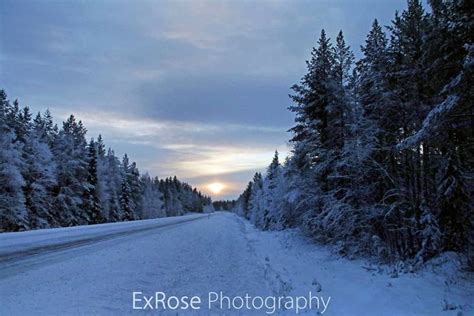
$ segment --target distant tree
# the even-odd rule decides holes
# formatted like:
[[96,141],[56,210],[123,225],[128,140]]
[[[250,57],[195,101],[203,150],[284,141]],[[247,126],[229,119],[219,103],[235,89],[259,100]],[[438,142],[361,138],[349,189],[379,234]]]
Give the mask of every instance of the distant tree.
[[153,181],[148,174],[142,176],[140,181],[143,192],[141,196],[141,200],[140,204],[142,209],[141,212],[141,218],[146,219],[162,217],[166,217],[163,200],[163,194],[159,191],[159,187],[157,182]]
[[104,167],[105,168],[104,172],[105,192],[103,192],[103,201],[104,213],[109,220],[110,221],[119,221],[124,217],[121,206],[120,201],[122,190],[122,171],[120,167],[120,161],[115,155],[112,149],[109,148],[108,150]]
[[[4,90],[0,91],[0,231],[16,231],[20,230],[55,227],[160,217],[171,215],[180,215],[186,212],[195,212],[212,211],[212,201],[190,185],[179,181],[176,177],[167,179],[164,187],[158,178],[152,179],[147,175],[142,177],[135,162],[130,163],[125,154],[122,165],[111,148],[106,152],[103,139],[100,134],[96,142],[92,139],[88,145],[85,139],[86,129],[72,114],[64,123],[60,131],[57,127],[49,110],[37,114],[33,119],[28,107],[21,108],[18,100],[10,103]],[[164,193],[168,193],[165,200]],[[166,202],[167,208],[163,207]]]

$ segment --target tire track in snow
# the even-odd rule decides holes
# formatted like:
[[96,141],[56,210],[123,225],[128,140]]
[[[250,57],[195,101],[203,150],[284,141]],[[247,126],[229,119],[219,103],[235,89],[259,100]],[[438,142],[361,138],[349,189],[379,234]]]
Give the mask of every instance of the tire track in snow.
[[239,222],[241,231],[245,236],[247,243],[247,247],[248,249],[258,261],[257,264],[261,265],[264,271],[264,276],[265,280],[275,296],[285,296],[289,295],[293,288],[290,278],[284,277],[277,271],[272,267],[269,257],[265,257],[264,262],[260,261],[261,257],[258,254],[256,250],[252,245],[254,242],[249,236],[250,231],[248,225],[250,225],[249,223],[245,223],[243,219],[237,216],[236,216],[238,222]]

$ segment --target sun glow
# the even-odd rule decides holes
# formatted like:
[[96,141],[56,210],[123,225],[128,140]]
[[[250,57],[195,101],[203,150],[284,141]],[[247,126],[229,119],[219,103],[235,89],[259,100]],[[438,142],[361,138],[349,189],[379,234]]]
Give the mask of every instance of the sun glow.
[[207,187],[212,193],[217,194],[221,193],[225,186],[224,184],[218,182],[214,182],[207,185]]

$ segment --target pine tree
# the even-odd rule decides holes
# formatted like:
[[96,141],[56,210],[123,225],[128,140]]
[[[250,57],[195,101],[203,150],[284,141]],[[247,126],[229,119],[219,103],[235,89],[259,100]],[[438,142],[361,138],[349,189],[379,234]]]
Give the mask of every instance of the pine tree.
[[252,189],[249,200],[249,216],[252,223],[258,227],[263,227],[264,223],[264,211],[262,203],[263,203],[263,182],[262,175],[258,172],[254,175]]
[[88,157],[87,180],[87,186],[85,189],[83,197],[83,209],[87,215],[89,224],[96,224],[104,222],[102,214],[100,202],[97,189],[98,187],[98,183],[97,162],[98,158],[97,153],[97,145],[92,138],[88,146]]
[[473,229],[470,216],[469,205],[469,192],[467,191],[465,181],[462,175],[463,171],[459,169],[459,163],[455,153],[451,153],[449,157],[438,188],[439,196],[439,204],[441,211],[439,218],[440,223],[445,235],[445,248],[448,250],[464,250],[468,237],[469,231]]
[[46,142],[47,140],[44,130],[44,126],[38,115],[35,120],[33,130],[28,136],[24,149],[25,163],[24,175],[25,183],[24,189],[30,227],[35,228],[44,228],[58,226],[58,222],[56,218],[52,203],[53,199],[54,190],[57,186],[57,167],[51,150]]
[[62,128],[58,135],[54,144],[53,150],[58,168],[58,193],[55,200],[55,205],[56,217],[62,226],[70,226],[88,223],[88,215],[82,210],[83,196],[84,192],[87,187],[87,165],[87,153],[86,149],[87,145],[85,138],[86,131],[81,122],[77,122],[72,114],[63,124]]
[[137,219],[140,218],[139,210],[142,208],[140,204],[141,200],[142,189],[140,185],[140,175],[137,167],[135,162],[132,162],[129,168],[128,180],[129,184],[130,191],[131,203],[133,219]]
[[[328,121],[328,107],[333,98],[333,79],[331,76],[333,70],[334,60],[334,54],[330,39],[326,37],[326,33],[322,29],[320,38],[318,41],[318,48],[313,48],[310,61],[307,61],[307,66],[308,72],[302,79],[300,85],[293,85],[292,90],[296,93],[290,97],[297,104],[289,107],[290,111],[295,112],[296,116],[295,121],[297,125],[290,130],[294,133],[292,141],[297,143],[302,142],[308,145],[313,151],[317,149],[314,144],[320,144],[320,146],[329,146],[328,142],[329,138]],[[317,152],[309,153],[314,158],[318,156]]]
[[[474,149],[472,121],[473,115],[474,60],[473,29],[474,12],[469,1],[430,1],[432,11],[426,14],[419,0],[409,0],[407,10],[396,14],[390,26],[390,41],[376,19],[362,48],[363,56],[350,76],[352,56],[340,32],[333,49],[323,30],[317,47],[313,49],[307,73],[298,85],[292,86],[294,105],[289,108],[295,115],[295,125],[292,129],[292,154],[281,168],[280,192],[272,194],[274,162],[269,166],[264,182],[258,174],[240,197],[235,209],[259,227],[272,229],[296,225],[302,226],[312,237],[321,241],[335,243],[342,254],[361,253],[374,254],[385,260],[414,259],[421,263],[445,250],[464,251],[474,268],[474,214],[473,210]],[[284,197],[275,203],[274,196]]]
[[120,219],[126,221],[133,220],[133,211],[131,207],[131,195],[129,186],[128,182],[126,178],[124,178],[122,182],[121,190],[120,203],[121,210],[123,217]]
[[[29,109],[27,106],[22,109],[18,115],[18,122],[16,125],[16,131],[17,139],[23,143],[24,145],[31,129],[31,123],[32,115]],[[18,108],[18,100],[15,100],[16,105]]]
[[[86,129],[72,114],[64,123],[60,131],[53,122],[53,118],[48,109],[42,116],[39,112],[33,120],[28,107],[21,108],[17,99],[11,105],[4,90],[0,91],[0,231],[13,231],[29,229],[99,223],[110,221],[132,220],[140,218],[152,218],[170,215],[180,215],[187,211],[197,212],[212,211],[211,200],[189,184],[180,182],[176,177],[166,179],[165,183],[156,178],[152,180],[147,174],[142,178],[135,162],[131,163],[125,154],[122,166],[111,148],[107,152],[101,135],[96,142],[92,139],[88,145],[85,139]],[[168,209],[162,207],[166,201]]]
[[106,154],[105,145],[101,134],[99,134],[96,144],[97,150],[97,156],[100,158],[104,158]]
[[10,132],[5,131],[4,127],[0,127],[2,130],[0,134],[0,183],[2,183],[0,191],[0,221],[2,230],[7,231],[13,231],[24,230],[29,228],[27,216],[28,216],[25,206],[25,198],[22,188],[25,183],[20,171],[22,163],[20,152],[18,145],[14,143],[15,136],[14,132]]
[[109,148],[107,154],[106,158],[105,171],[105,187],[106,191],[103,196],[105,196],[103,201],[105,206],[104,211],[105,216],[107,217],[109,221],[120,221],[124,216],[121,209],[120,200],[122,189],[122,171],[120,167],[120,161],[115,155],[112,149]]
[[329,135],[331,142],[335,144],[336,150],[340,152],[344,145],[348,133],[346,124],[351,110],[351,105],[349,101],[348,85],[350,77],[350,72],[354,60],[354,56],[349,46],[346,45],[342,31],[340,31],[336,39],[336,44],[334,47],[334,63],[333,67],[334,87],[334,99],[328,107],[328,112],[330,119],[328,123],[331,128],[331,132]]
[[[242,216],[247,219],[249,219],[249,201],[252,189],[253,182],[251,180],[247,185],[246,189],[245,189],[236,202],[237,206],[236,213]],[[215,208],[219,209],[218,207]]]
[[426,64],[425,78],[431,78],[426,82],[432,108],[415,134],[404,139],[400,147],[407,148],[423,145],[424,185],[424,194],[434,208],[439,209],[439,222],[441,230],[445,233],[444,244],[445,249],[466,249],[471,259],[471,269],[474,265],[474,221],[472,212],[468,211],[473,208],[472,197],[472,180],[474,160],[472,158],[474,154],[472,120],[473,115],[472,98],[474,97],[473,80],[474,61],[473,30],[472,20],[473,14],[466,1],[447,2],[431,1],[432,13],[427,23],[430,28],[425,37],[422,60]]
[[[3,231],[13,231],[24,230],[29,228],[27,211],[25,207],[25,198],[22,188],[25,184],[21,171],[24,164],[21,154],[22,147],[20,142],[16,141],[17,137],[11,126],[17,123],[15,119],[19,118],[15,114],[18,108],[12,107],[7,99],[7,96],[4,90],[0,90],[0,229]],[[12,112],[13,116],[14,121],[12,121]]]
[[[391,100],[387,97],[389,94],[388,87],[388,83],[385,77],[389,64],[387,53],[387,38],[377,20],[373,21],[372,28],[367,36],[365,44],[361,49],[364,55],[362,59],[357,62],[357,68],[359,73],[358,90],[360,100],[366,117],[376,122],[381,132],[393,130],[396,128],[390,126],[395,123],[390,121],[388,117],[396,113]],[[388,142],[382,134],[380,142]]]
[[[393,119],[399,114],[395,98],[389,88],[389,82],[386,76],[390,65],[388,53],[388,40],[377,20],[374,21],[365,41],[365,45],[361,47],[364,56],[357,62],[357,69],[356,92],[357,100],[355,112],[355,123],[353,132],[356,138],[352,142],[348,159],[364,165],[361,167],[356,164],[352,167],[353,173],[353,178],[366,183],[365,187],[355,185],[354,190],[362,198],[360,203],[368,202],[376,203],[384,199],[385,193],[394,187],[391,175],[396,168],[396,158],[390,147],[395,143],[399,120]],[[376,184],[373,179],[377,179]]]
[[[328,124],[338,115],[330,112],[330,107],[336,101],[334,70],[335,61],[334,56],[334,50],[323,29],[318,44],[318,48],[313,48],[310,60],[307,64],[308,72],[302,79],[301,84],[291,87],[296,93],[291,97],[295,104],[289,107],[290,111],[295,112],[296,116],[295,120],[296,126],[291,129],[294,135],[291,140],[294,145],[293,152],[299,161],[312,171],[302,171],[308,173],[307,182],[304,186],[312,186],[316,184],[325,191],[329,191],[329,185],[327,177],[333,167],[334,159],[334,150],[338,146],[331,140],[332,126]],[[304,199],[311,200],[315,198],[315,194],[310,194]]]
[[58,127],[53,122],[53,118],[51,113],[48,108],[42,116],[42,120],[44,125],[44,131],[46,139],[46,141],[51,149],[52,148],[53,148],[54,143],[58,133]]
[[123,176],[121,186],[120,204],[122,216],[122,220],[128,221],[134,219],[133,211],[133,204],[130,186],[130,165],[128,155],[124,154],[122,161],[122,170]]
[[[108,219],[110,211],[109,205],[110,199],[111,189],[108,188],[108,163],[106,155],[106,151],[104,142],[102,137],[100,133],[96,142],[97,158],[97,179],[96,190],[98,198],[100,202],[101,216],[105,221]],[[116,190],[116,186],[112,189]]]
[[141,196],[141,218],[146,219],[164,217],[165,213],[163,201],[163,196],[159,189],[157,182],[151,179],[148,174],[142,176],[140,181],[143,192]]
[[438,222],[436,218],[429,208],[426,203],[422,203],[422,216],[420,222],[422,227],[421,230],[421,238],[422,242],[421,247],[415,258],[422,263],[439,253],[442,245],[442,233],[439,228]]
[[281,217],[281,209],[282,205],[281,201],[283,192],[280,191],[281,173],[281,167],[278,155],[278,151],[275,152],[273,159],[267,170],[263,188],[264,190],[264,215],[263,213],[264,221],[264,228],[267,229],[276,225],[280,221]]

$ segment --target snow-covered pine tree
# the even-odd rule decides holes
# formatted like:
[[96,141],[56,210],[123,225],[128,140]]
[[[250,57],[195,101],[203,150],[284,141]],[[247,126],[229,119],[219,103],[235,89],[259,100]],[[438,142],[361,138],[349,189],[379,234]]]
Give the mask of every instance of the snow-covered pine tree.
[[133,219],[140,219],[140,212],[141,206],[140,206],[142,190],[140,184],[140,174],[136,164],[136,162],[132,162],[129,167],[128,180],[130,191],[131,202],[131,206],[133,211],[132,213]]
[[131,195],[129,186],[128,182],[126,178],[124,178],[122,182],[120,201],[121,212],[123,216],[120,220],[126,221],[133,220],[133,211],[131,205]]
[[350,115],[351,107],[349,100],[348,85],[349,83],[352,66],[354,62],[354,55],[349,47],[345,42],[342,30],[337,34],[336,43],[333,48],[334,60],[334,64],[332,69],[333,73],[334,83],[333,90],[334,88],[334,98],[328,107],[329,120],[328,124],[331,128],[331,132],[329,136],[330,140],[335,146],[335,151],[340,154],[344,145],[348,133],[347,130],[347,120]]
[[[473,10],[469,1],[429,1],[432,11],[426,14],[419,0],[409,0],[407,9],[396,15],[390,27],[390,42],[376,19],[362,49],[363,55],[342,93],[338,68],[342,63],[335,50],[345,51],[342,36],[338,36],[335,49],[327,49],[331,46],[323,31],[317,48],[313,48],[311,60],[307,62],[308,71],[299,84],[292,87],[294,105],[289,108],[295,115],[295,125],[292,129],[292,154],[282,168],[285,185],[283,202],[278,210],[287,226],[301,225],[314,237],[323,241],[336,243],[341,253],[363,253],[374,254],[384,259],[411,259],[426,260],[444,250],[466,251],[474,268],[474,213],[473,194],[474,164],[473,117],[474,79]],[[236,209],[259,227],[272,226],[261,224],[265,209],[270,210],[267,196],[270,187],[256,176],[253,183],[239,198]],[[331,116],[342,112],[337,101],[345,92],[349,116]],[[348,128],[339,134],[342,125]]]
[[472,269],[474,269],[474,216],[472,211],[474,207],[472,198],[473,194],[474,138],[472,126],[473,114],[472,100],[474,96],[473,82],[474,63],[473,26],[472,22],[473,16],[472,6],[466,1],[445,2],[439,1],[431,1],[432,12],[427,22],[429,26],[423,45],[423,61],[425,65],[425,78],[431,78],[426,82],[433,109],[424,118],[423,124],[414,134],[404,139],[398,147],[405,149],[419,146],[423,146],[423,193],[433,209],[438,209],[440,228],[445,234],[443,249],[460,249],[467,250]]
[[[25,144],[31,130],[32,116],[29,107],[25,106],[20,111],[18,115],[18,118],[16,126],[16,130],[17,140],[21,141],[24,145]],[[18,100],[15,100],[16,107],[20,107],[19,106]]]
[[[245,189],[239,196],[232,207],[228,208],[227,209],[247,219],[249,219],[249,202],[250,194],[252,191],[252,185],[253,185],[252,181],[250,181]],[[214,203],[213,201],[214,208],[219,211],[225,209],[226,206],[227,205],[220,203],[224,201],[215,201]]]
[[[107,170],[107,161],[106,154],[107,154],[104,142],[101,134],[100,133],[96,141],[97,155],[97,182],[96,189],[98,198],[100,202],[101,215],[104,221],[108,221],[109,213],[109,207],[110,197],[109,193],[110,191],[108,187],[107,180],[108,171]],[[116,189],[116,187],[113,188]]]
[[106,193],[102,196],[108,196],[107,203],[104,202],[105,207],[103,211],[105,215],[108,219],[108,221],[120,221],[124,216],[121,208],[120,201],[122,186],[122,172],[119,159],[115,155],[113,150],[110,147],[107,152],[105,167],[105,186],[104,186]]
[[248,182],[247,187],[244,191],[242,195],[242,202],[243,216],[248,219],[249,219],[249,203],[250,197],[252,190],[253,182],[251,181]]
[[373,21],[372,27],[366,39],[365,44],[361,48],[363,56],[357,63],[358,78],[357,83],[357,96],[362,112],[357,116],[356,134],[358,139],[357,143],[363,144],[362,148],[353,148],[360,153],[365,153],[364,162],[367,158],[369,163],[365,166],[367,173],[369,187],[378,178],[377,185],[374,189],[368,190],[365,198],[375,203],[384,199],[385,193],[394,186],[390,173],[396,169],[396,161],[390,146],[395,142],[395,134],[398,129],[398,121],[392,118],[397,117],[397,106],[391,93],[386,75],[389,66],[388,49],[388,40],[377,20]]
[[45,134],[40,137],[48,144],[50,148],[53,148],[54,143],[58,133],[58,128],[56,124],[54,124],[52,115],[49,109],[46,109],[41,118],[42,118],[42,125],[44,133]]
[[278,227],[281,227],[281,217],[282,217],[281,212],[283,207],[282,202],[283,195],[282,188],[282,180],[281,182],[282,172],[280,162],[279,163],[278,151],[275,151],[273,159],[267,170],[265,178],[263,187],[264,201],[263,200],[264,209],[263,220],[264,224],[263,228],[266,229]]
[[22,163],[20,151],[18,147],[14,142],[15,138],[15,134],[11,131],[7,131],[2,127],[0,127],[2,130],[0,134],[0,181],[2,184],[0,192],[0,219],[2,231],[13,231],[24,230],[29,228],[27,211],[25,207],[25,199],[22,187],[25,183],[20,171]]
[[421,228],[421,234],[420,238],[422,242],[420,249],[416,255],[415,259],[420,263],[422,263],[439,253],[440,249],[442,245],[442,241],[443,235],[439,228],[438,222],[436,217],[424,201],[422,204],[422,215],[420,220]]
[[102,215],[101,206],[98,193],[98,179],[97,166],[98,162],[97,145],[94,139],[91,139],[88,146],[88,154],[87,158],[88,162],[87,171],[87,182],[85,190],[84,190],[82,207],[84,212],[86,212],[88,219],[88,224],[96,224],[104,222],[104,219]]
[[[390,66],[388,70],[389,85],[395,99],[397,108],[395,116],[391,117],[398,125],[393,132],[395,136],[395,140],[387,145],[394,146],[402,139],[414,133],[421,125],[422,119],[428,112],[430,108],[430,102],[426,95],[426,80],[424,76],[423,52],[422,50],[424,37],[427,32],[427,25],[425,12],[419,0],[409,0],[407,9],[402,12],[401,16],[396,16],[390,28],[392,34],[389,48]],[[392,169],[397,169],[399,193],[406,202],[404,206],[405,217],[413,217],[418,221],[421,215],[421,202],[423,198],[421,192],[422,171],[421,166],[422,148],[418,145],[410,150],[395,151],[396,155],[395,159],[398,164]]]
[[123,173],[121,187],[120,204],[121,212],[123,216],[120,220],[129,221],[134,219],[134,213],[133,215],[134,210],[133,208],[134,206],[131,193],[130,184],[130,165],[128,156],[125,153],[122,162],[122,175]]
[[334,161],[328,174],[329,192],[336,200],[344,200],[351,190],[350,183],[349,167],[344,157],[347,144],[351,141],[350,137],[352,137],[350,128],[352,124],[355,124],[354,117],[354,102],[352,98],[353,80],[351,75],[351,71],[354,61],[354,56],[350,48],[346,43],[342,31],[338,33],[334,47],[333,83],[334,97],[328,108],[328,124],[331,131],[330,136],[330,143],[335,145],[331,150],[331,154],[326,157]]
[[[25,199],[22,187],[25,183],[21,171],[23,164],[21,153],[21,144],[16,139],[15,131],[9,126],[16,122],[12,120],[12,112],[16,110],[11,107],[10,103],[4,90],[0,90],[0,231],[13,231],[24,230],[29,228],[27,211],[25,207]],[[16,118],[14,113],[13,117]]]
[[450,250],[464,250],[468,240],[468,234],[472,228],[471,217],[472,210],[469,204],[469,193],[465,181],[464,170],[460,169],[460,164],[458,160],[457,155],[452,149],[445,167],[442,173],[442,177],[438,188],[440,213],[439,218],[440,223],[445,235],[445,249]]
[[295,93],[291,97],[295,104],[289,107],[290,111],[294,112],[296,125],[291,130],[294,134],[291,140],[296,143],[302,142],[310,148],[309,154],[311,158],[316,160],[319,155],[320,147],[329,146],[328,111],[329,103],[333,101],[333,96],[334,79],[332,76],[334,61],[334,54],[330,39],[326,37],[326,32],[322,30],[321,35],[318,41],[318,47],[312,49],[311,58],[307,63],[307,73],[301,80],[301,84],[292,86],[292,89]]
[[25,184],[24,189],[29,222],[31,228],[41,228],[54,227],[59,225],[53,207],[53,203],[54,191],[57,186],[57,166],[50,148],[48,144],[48,133],[46,129],[46,125],[39,112],[33,123],[32,129],[27,135],[24,149],[25,165],[24,172]]
[[263,201],[264,203],[263,194],[263,179],[261,173],[258,172],[254,175],[252,188],[249,200],[249,217],[251,222],[258,227],[263,227],[264,223],[264,214]]
[[[136,163],[130,163],[125,154],[123,166],[112,150],[105,151],[105,145],[100,134],[97,142],[91,141],[88,145],[85,139],[86,129],[72,114],[64,123],[60,131],[54,123],[51,113],[47,109],[42,116],[39,112],[33,120],[28,107],[21,108],[18,100],[10,103],[4,90],[0,90],[0,231],[10,231],[94,223],[159,217],[170,215],[180,215],[187,211],[196,212],[209,211],[213,209],[210,198],[202,195],[199,191],[188,184],[180,182],[176,177],[167,179],[165,182],[145,176],[142,180]],[[166,201],[169,215],[162,206]],[[163,193],[167,193],[167,199],[163,199]]]
[[82,210],[83,194],[87,187],[87,143],[85,139],[86,130],[80,121],[76,121],[75,117],[72,114],[64,123],[55,141],[53,148],[54,155],[58,169],[58,193],[55,200],[55,210],[57,213],[57,219],[62,226],[71,226],[81,224],[87,224],[89,221],[88,214]]
[[162,193],[160,192],[156,181],[151,179],[148,174],[144,174],[141,178],[141,186],[143,191],[141,199],[141,218],[146,219],[156,218],[165,216],[165,213]]

